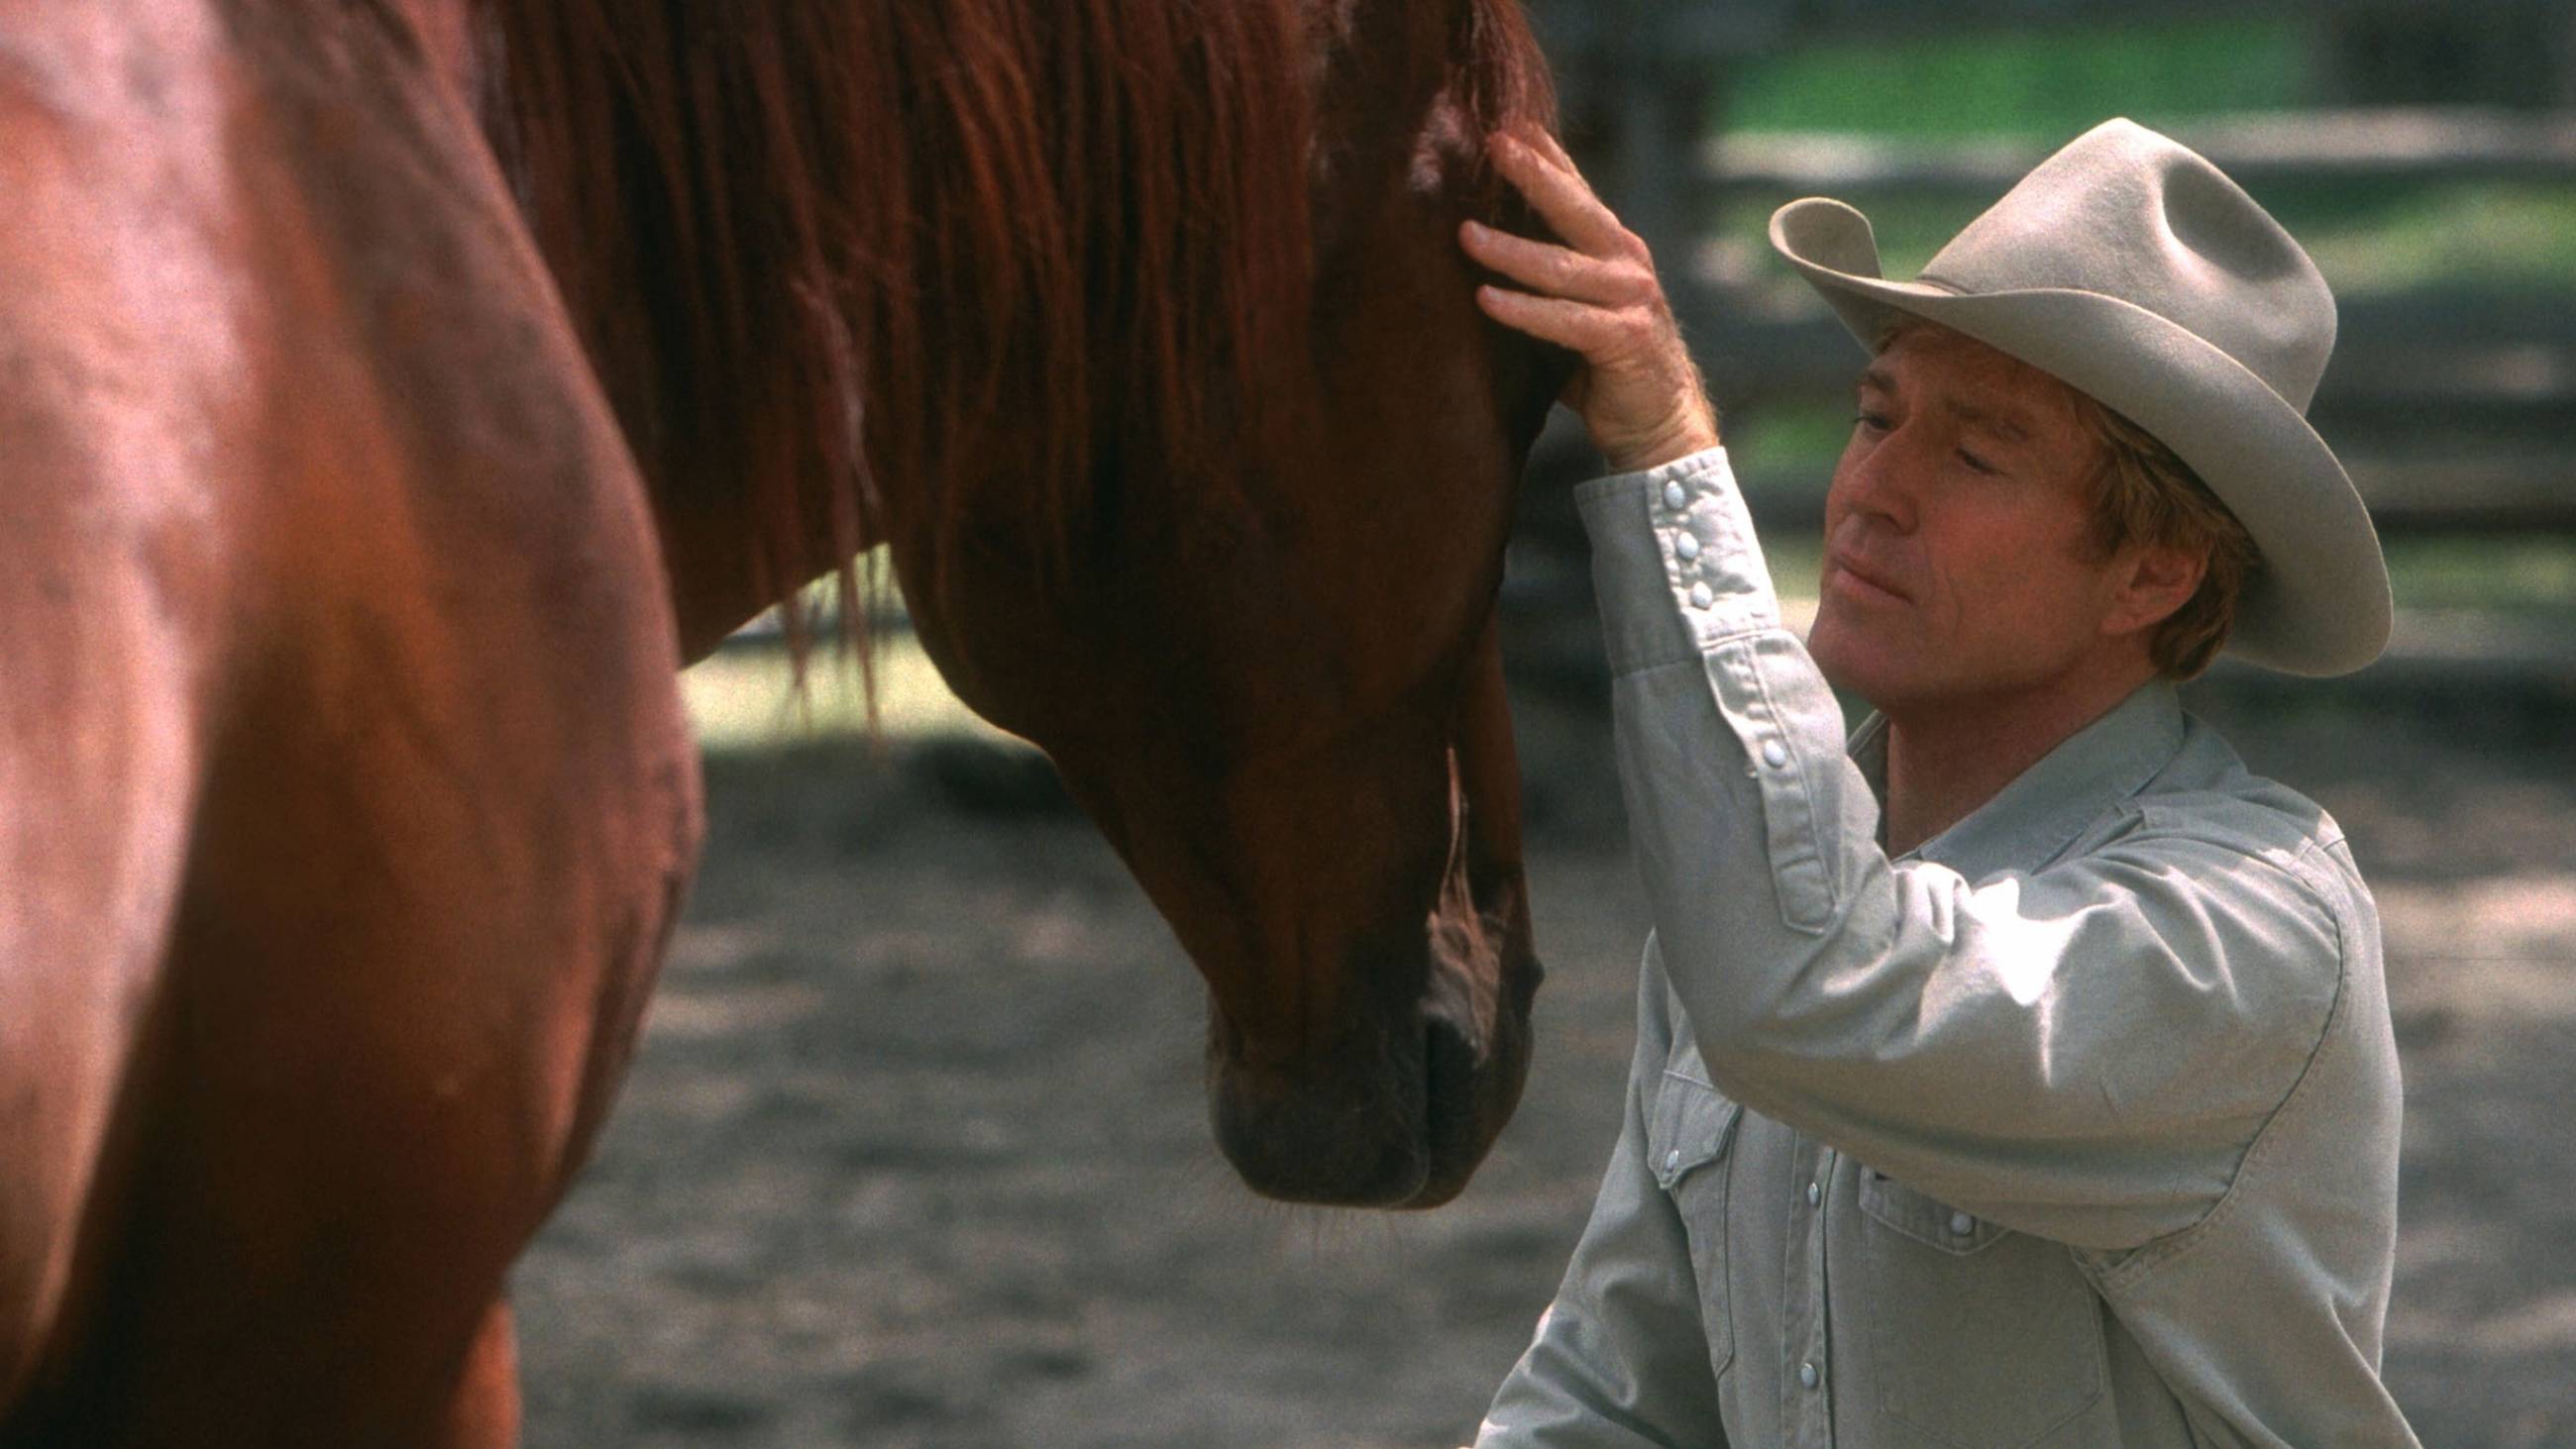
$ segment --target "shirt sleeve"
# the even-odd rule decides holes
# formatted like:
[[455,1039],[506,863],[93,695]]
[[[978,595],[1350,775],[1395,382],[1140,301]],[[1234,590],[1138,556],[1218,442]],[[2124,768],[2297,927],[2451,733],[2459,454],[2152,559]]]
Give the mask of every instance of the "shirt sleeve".
[[2101,1252],[2130,1249],[2201,1222],[2221,1199],[2251,1143],[2314,1055],[2341,979],[2335,915],[2288,863],[2146,817],[2106,846],[2043,869],[1972,882],[1936,862],[1892,862],[1878,845],[1878,803],[1845,752],[1841,710],[1800,642],[1782,627],[1773,586],[1721,449],[1648,471],[1594,481],[1576,494],[1589,532],[1613,679],[1614,733],[1630,827],[1662,961],[1715,1084],[1750,1108],[1819,1138],[1922,1191],[2010,1227]]
[[1533,1341],[1500,1388],[1475,1441],[1475,1449],[1723,1449],[1725,1440],[1685,1230],[1672,1200],[1663,1193],[1646,1160],[1646,1123],[1671,1037],[1661,978],[1650,969],[1641,980],[1639,1041],[1628,1084],[1625,1120],[1591,1215],[1554,1300],[1542,1317]]

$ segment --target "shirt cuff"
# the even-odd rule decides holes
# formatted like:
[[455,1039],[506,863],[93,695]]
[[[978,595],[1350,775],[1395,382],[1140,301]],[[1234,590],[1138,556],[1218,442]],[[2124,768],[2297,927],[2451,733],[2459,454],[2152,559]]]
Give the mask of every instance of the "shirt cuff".
[[1593,574],[1611,670],[1615,676],[1699,657],[1721,640],[1780,628],[1777,598],[1745,504],[1723,447],[1714,447],[1647,470],[1612,475],[1580,485],[1573,495],[1592,545]]

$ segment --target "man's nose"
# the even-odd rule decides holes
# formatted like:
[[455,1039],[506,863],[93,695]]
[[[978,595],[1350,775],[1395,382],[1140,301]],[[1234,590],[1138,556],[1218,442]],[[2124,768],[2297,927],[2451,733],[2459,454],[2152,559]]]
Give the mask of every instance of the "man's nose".
[[1828,490],[1841,507],[1831,511],[1875,517],[1898,533],[1910,533],[1916,525],[1918,510],[1916,483],[1921,470],[1915,455],[1921,442],[1912,429],[1901,426],[1879,439],[1875,447],[1846,453]]

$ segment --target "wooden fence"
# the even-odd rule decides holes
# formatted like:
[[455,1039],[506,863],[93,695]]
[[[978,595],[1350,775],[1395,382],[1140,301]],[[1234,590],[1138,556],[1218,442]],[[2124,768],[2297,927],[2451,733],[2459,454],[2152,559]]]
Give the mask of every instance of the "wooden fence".
[[[1604,195],[1653,246],[1721,407],[1753,431],[1770,412],[1839,398],[1857,369],[1854,347],[1819,307],[1780,317],[1760,300],[1781,269],[1766,256],[1699,266],[1718,220],[1800,194],[1832,194],[1864,207],[1890,198],[1955,200],[1965,212],[2000,194],[2048,149],[2011,141],[1927,143],[1838,134],[1703,135],[1738,66],[1777,47],[1860,36],[2002,33],[2018,27],[2106,27],[2242,10],[2210,0],[1706,0],[1534,0],[1533,9],[1558,67],[1570,131]],[[2384,530],[2576,531],[2576,311],[2447,282],[2346,298],[2337,353],[2311,415],[2344,455]],[[2397,188],[2450,179],[2576,183],[2576,9],[2554,0],[2448,0],[2440,7],[2375,0],[2309,0],[2285,13],[2308,17],[2330,108],[2210,119],[2173,129],[2255,193],[2327,183]],[[1757,508],[1787,522],[1813,517],[1822,479],[1747,477]],[[1561,451],[1554,466],[1581,466]]]

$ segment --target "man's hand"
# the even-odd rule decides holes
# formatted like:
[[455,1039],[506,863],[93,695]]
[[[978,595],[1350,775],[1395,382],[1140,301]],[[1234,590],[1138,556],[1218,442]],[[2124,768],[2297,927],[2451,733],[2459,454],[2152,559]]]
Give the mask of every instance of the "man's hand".
[[1568,246],[1516,237],[1470,221],[1461,228],[1462,247],[1472,260],[1531,289],[1525,292],[1489,285],[1478,288],[1478,305],[1498,322],[1577,352],[1585,361],[1561,399],[1581,416],[1595,445],[1618,473],[1651,467],[1715,445],[1719,440],[1714,411],[1676,325],[1645,245],[1601,203],[1554,138],[1534,128],[1522,134],[1498,133],[1488,139],[1488,152],[1497,169]]

